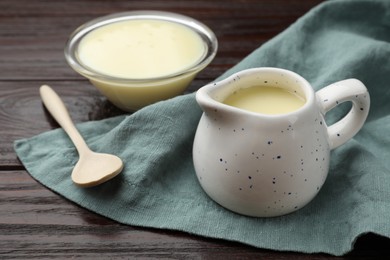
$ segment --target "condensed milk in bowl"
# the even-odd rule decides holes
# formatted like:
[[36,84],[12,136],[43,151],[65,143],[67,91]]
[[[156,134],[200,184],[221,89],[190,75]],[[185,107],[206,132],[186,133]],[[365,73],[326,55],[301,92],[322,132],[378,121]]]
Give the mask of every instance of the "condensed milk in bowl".
[[95,19],[81,26],[72,34],[65,47],[65,56],[68,63],[75,71],[89,79],[93,85],[115,105],[124,111],[134,111],[153,103],[171,98],[184,92],[187,87],[196,75],[212,61],[216,54],[218,46],[217,40],[213,32],[204,24],[192,18],[182,15],[168,12],[154,11],[131,11],[109,15]]

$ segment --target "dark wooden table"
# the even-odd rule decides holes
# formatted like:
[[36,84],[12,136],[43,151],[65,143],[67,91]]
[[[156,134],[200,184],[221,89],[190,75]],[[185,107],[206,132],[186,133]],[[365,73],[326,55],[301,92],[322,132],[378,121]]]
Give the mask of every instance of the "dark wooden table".
[[[293,258],[316,259],[332,258],[321,253],[310,255],[287,252],[278,252],[254,248],[237,243],[209,239],[178,232],[128,226],[119,224],[79,207],[47,189],[32,179],[18,159],[13,149],[13,140],[28,137],[59,127],[44,110],[38,94],[38,87],[43,83],[52,85],[63,98],[75,122],[81,122],[101,119],[124,113],[106,101],[90,83],[73,71],[65,62],[63,48],[69,34],[81,24],[96,17],[115,12],[144,9],[172,11],[193,17],[207,24],[216,34],[219,41],[219,52],[212,64],[201,73],[189,88],[189,92],[194,91],[223,73],[259,46],[286,28],[322,0],[220,0],[216,1],[206,0],[188,1],[172,0],[160,1],[78,0],[0,0],[0,259],[19,258],[23,259],[38,258],[68,258],[79,257],[83,259],[94,258],[174,258],[183,259],[252,258],[289,259]],[[370,234],[358,239],[355,250],[345,257],[360,258],[389,255],[390,240]]]

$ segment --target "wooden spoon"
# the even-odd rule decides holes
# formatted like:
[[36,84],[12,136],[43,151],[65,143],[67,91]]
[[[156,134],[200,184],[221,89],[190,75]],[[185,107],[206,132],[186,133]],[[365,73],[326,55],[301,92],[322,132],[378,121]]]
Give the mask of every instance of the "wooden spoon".
[[72,178],[73,182],[82,187],[89,187],[97,185],[109,180],[119,174],[123,168],[122,160],[119,157],[109,154],[98,153],[91,151],[74,125],[64,104],[58,95],[54,91],[53,89],[46,85],[42,85],[40,88],[40,94],[43,102],[47,109],[68,135],[74,144],[79,154],[79,159],[72,172]]

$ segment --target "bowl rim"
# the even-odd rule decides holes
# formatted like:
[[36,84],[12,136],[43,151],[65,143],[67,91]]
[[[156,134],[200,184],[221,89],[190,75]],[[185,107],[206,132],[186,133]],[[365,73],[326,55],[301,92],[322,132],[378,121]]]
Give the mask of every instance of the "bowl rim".
[[[201,22],[191,17],[176,13],[163,11],[145,10],[141,10],[139,11],[129,11],[110,14],[93,19],[81,25],[71,34],[66,43],[64,50],[65,58],[67,62],[75,71],[91,80],[98,80],[106,82],[129,83],[129,82],[136,83],[159,81],[168,80],[198,72],[208,65],[215,58],[218,48],[218,41],[213,31],[207,26]],[[78,59],[77,50],[80,42],[86,34],[94,30],[103,26],[113,23],[138,19],[145,19],[160,20],[177,23],[183,25],[197,33],[205,44],[206,45],[206,49],[200,60],[190,67],[173,73],[158,77],[142,78],[127,78],[107,75],[85,65]]]

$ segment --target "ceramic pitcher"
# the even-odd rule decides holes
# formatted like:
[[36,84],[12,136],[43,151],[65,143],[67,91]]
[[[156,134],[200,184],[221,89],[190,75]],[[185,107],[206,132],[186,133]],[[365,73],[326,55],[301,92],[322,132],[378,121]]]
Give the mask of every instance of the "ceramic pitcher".
[[[329,168],[330,151],[351,139],[362,127],[368,114],[370,103],[369,93],[363,83],[356,79],[349,79],[332,84],[315,92],[306,79],[291,71],[275,68],[255,68],[239,72],[219,82],[208,84],[197,91],[196,100],[204,112],[200,120],[195,136],[193,148],[193,159],[197,177],[202,188],[213,200],[231,211],[250,216],[261,217],[279,216],[298,210],[311,201],[320,190],[326,180]],[[304,98],[305,102],[301,108],[284,114],[270,115],[252,112],[224,104],[225,99],[239,89],[258,85],[263,85],[281,88],[298,94]],[[329,127],[324,118],[325,114],[337,105],[350,100],[353,108],[340,120]]]

